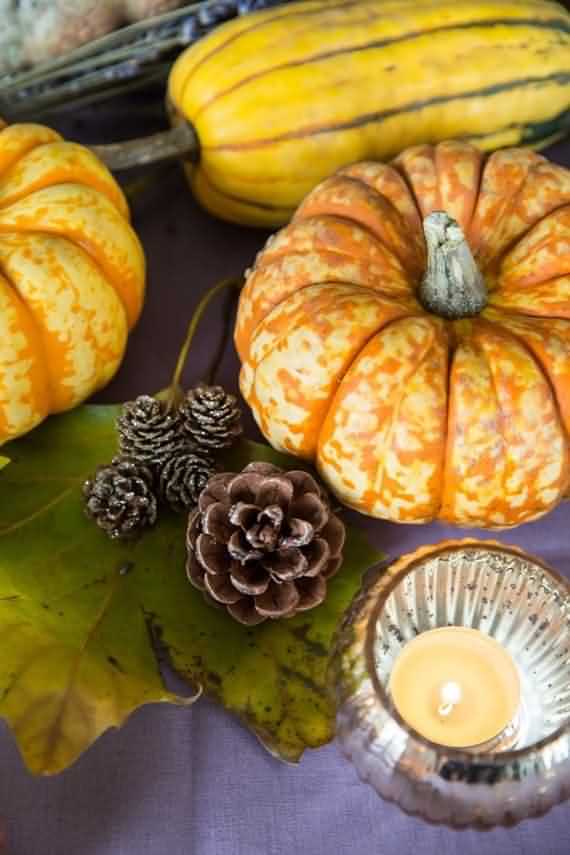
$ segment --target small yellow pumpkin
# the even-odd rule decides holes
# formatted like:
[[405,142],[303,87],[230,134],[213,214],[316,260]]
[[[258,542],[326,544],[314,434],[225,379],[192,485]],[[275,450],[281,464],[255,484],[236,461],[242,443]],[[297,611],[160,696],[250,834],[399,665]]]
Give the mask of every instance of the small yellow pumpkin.
[[353,164],[322,183],[305,198],[289,226],[281,230],[261,253],[241,295],[235,339],[242,362],[241,389],[265,435],[274,446],[314,461],[321,475],[343,502],[369,515],[415,524],[437,518],[459,525],[497,527],[514,526],[543,515],[568,493],[570,476],[570,172],[527,150],[507,149],[485,158],[476,148],[460,141],[408,148],[390,165],[371,162]]
[[128,333],[140,314],[144,296],[145,262],[141,245],[130,223],[125,197],[106,167],[86,148],[63,140],[55,131],[36,124],[0,125],[0,444],[30,430],[51,413],[63,411],[77,405],[108,382],[118,368],[124,354]]

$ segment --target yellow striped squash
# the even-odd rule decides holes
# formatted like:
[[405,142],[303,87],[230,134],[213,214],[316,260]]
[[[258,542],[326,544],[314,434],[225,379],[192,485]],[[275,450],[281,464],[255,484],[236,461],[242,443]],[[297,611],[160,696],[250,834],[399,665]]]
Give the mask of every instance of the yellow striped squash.
[[186,166],[193,189],[201,203],[217,216],[242,223],[271,227],[287,221],[302,198],[322,179],[347,163],[368,159],[388,159],[412,144],[431,143],[450,138],[466,140],[485,150],[515,145],[539,146],[561,134],[570,123],[570,15],[560,4],[538,0],[309,0],[252,14],[228,23],[184,52],[176,62],[170,78],[169,99],[176,121],[184,117],[195,127],[200,144],[199,164]]
[[49,414],[76,406],[111,379],[124,355],[128,332],[140,314],[144,290],[145,262],[141,246],[129,222],[128,207],[119,187],[108,171],[91,152],[79,145],[62,140],[57,133],[41,125],[25,124],[6,126],[0,121],[0,445],[30,430]]

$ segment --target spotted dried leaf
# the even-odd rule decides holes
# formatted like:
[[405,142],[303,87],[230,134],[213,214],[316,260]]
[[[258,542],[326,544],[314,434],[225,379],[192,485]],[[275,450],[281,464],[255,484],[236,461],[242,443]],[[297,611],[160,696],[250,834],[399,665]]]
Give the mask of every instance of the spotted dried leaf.
[[[188,583],[185,572],[185,517],[164,512],[155,528],[131,544],[110,541],[84,514],[80,486],[101,461],[111,459],[115,450],[117,408],[91,406],[52,419],[25,438],[6,447],[11,464],[0,473],[0,669],[0,714],[13,729],[26,765],[35,773],[50,774],[66,768],[106,729],[120,725],[135,708],[150,702],[188,703],[164,688],[150,634],[158,631],[176,669],[193,686],[198,685],[245,721],[273,753],[288,760],[297,760],[305,748],[321,746],[333,736],[333,714],[324,684],[331,638],[338,620],[360,583],[361,573],[379,557],[353,530],[348,533],[344,567],[332,581],[326,603],[307,615],[250,629],[233,622],[227,614],[206,604],[201,594]],[[223,465],[236,470],[257,458],[289,469],[292,461],[264,446],[243,442],[229,453]]]

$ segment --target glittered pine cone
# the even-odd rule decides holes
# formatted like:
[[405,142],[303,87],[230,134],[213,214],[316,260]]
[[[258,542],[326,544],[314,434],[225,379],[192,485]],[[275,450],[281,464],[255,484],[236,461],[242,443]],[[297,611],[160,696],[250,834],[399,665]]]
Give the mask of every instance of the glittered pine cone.
[[188,510],[196,505],[200,494],[215,471],[215,465],[212,458],[199,452],[187,451],[181,451],[166,460],[160,469],[159,482],[159,492],[163,501],[176,511]]
[[212,386],[201,384],[188,392],[179,409],[184,431],[191,442],[199,448],[212,451],[230,447],[242,433],[241,412],[236,397],[226,391],[220,386]]
[[157,500],[153,492],[153,476],[151,470],[128,458],[115,458],[111,464],[98,467],[93,477],[84,482],[83,491],[86,514],[113,539],[128,539],[134,537],[144,529],[154,525],[157,518]]
[[171,411],[166,403],[147,395],[141,395],[131,402],[125,404],[117,421],[117,429],[119,437],[119,449],[122,456],[131,458],[144,465],[153,467],[159,465],[182,449],[188,444],[183,432],[180,416],[176,411]]
[[252,462],[240,474],[228,473],[214,475],[200,496],[197,509],[190,516],[187,537],[187,574],[192,584],[216,602],[222,604],[234,618],[244,624],[253,625],[270,618],[288,617],[319,605],[326,597],[327,581],[340,567],[345,536],[344,524],[331,511],[327,496],[310,474],[302,471],[285,472],[269,464]]

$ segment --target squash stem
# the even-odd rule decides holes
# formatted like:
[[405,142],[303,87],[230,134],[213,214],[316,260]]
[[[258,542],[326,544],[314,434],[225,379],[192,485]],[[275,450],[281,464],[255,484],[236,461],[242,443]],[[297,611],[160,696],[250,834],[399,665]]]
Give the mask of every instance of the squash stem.
[[198,162],[199,154],[199,144],[197,136],[191,124],[187,122],[181,122],[170,129],[148,136],[111,144],[90,146],[91,150],[111,171],[120,171],[161,161],[182,157]]
[[485,282],[461,228],[457,222],[444,211],[435,211],[424,218],[423,225],[427,248],[427,268],[419,290],[420,300],[426,309],[441,317],[454,320],[477,315],[486,307],[488,295]]
[[202,298],[198,304],[190,320],[184,342],[179,354],[171,382],[168,388],[168,398],[169,407],[175,407],[182,396],[180,381],[188,356],[192,342],[202,317],[211,301],[224,289],[229,288],[241,289],[244,281],[240,278],[229,278],[221,281],[211,288]]

